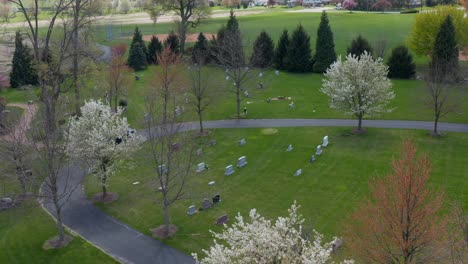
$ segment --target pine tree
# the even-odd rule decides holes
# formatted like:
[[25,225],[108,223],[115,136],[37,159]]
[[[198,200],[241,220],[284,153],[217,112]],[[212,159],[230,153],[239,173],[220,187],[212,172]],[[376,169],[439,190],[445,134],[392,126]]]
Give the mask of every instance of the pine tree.
[[208,42],[205,36],[201,31],[198,36],[197,41],[194,46],[192,53],[192,61],[195,63],[200,63],[204,64],[208,62],[209,57]]
[[373,50],[371,46],[367,40],[360,35],[357,38],[352,41],[351,46],[352,47],[348,47],[347,52],[348,54],[352,54],[360,58],[361,54],[363,54],[365,50],[366,51],[371,54],[373,53]]
[[157,37],[153,35],[148,46],[148,56],[147,61],[148,59],[148,64],[158,64],[157,57],[157,55],[161,52],[163,47],[162,44]]
[[172,31],[171,31],[168,36],[164,43],[164,47],[169,47],[172,52],[176,54],[180,53],[180,44],[178,36]]
[[230,11],[230,16],[227,23],[226,27],[226,31],[230,31],[234,32],[239,31],[239,25],[236,16],[235,17],[234,13],[232,8]]
[[288,31],[286,30],[285,29],[279,39],[278,43],[275,50],[273,61],[274,66],[276,69],[283,70],[285,69],[285,62],[284,62],[287,55],[287,49],[289,45],[290,40],[289,38]]
[[436,37],[434,48],[432,55],[432,61],[430,65],[431,74],[434,78],[438,77],[438,81],[456,79],[459,77],[459,67],[458,58],[459,54],[456,41],[455,30],[452,19],[449,14],[441,25]]
[[128,62],[129,67],[133,68],[136,71],[142,70],[146,68],[147,66],[147,57],[144,52],[140,44],[141,43],[135,43],[130,51]]
[[315,56],[315,60],[313,68],[313,71],[319,73],[324,73],[331,64],[337,60],[336,55],[334,41],[333,37],[333,33],[330,27],[329,22],[327,15],[324,10],[322,13],[321,19],[317,33],[316,51]]
[[393,49],[390,57],[388,62],[389,70],[388,77],[392,78],[396,78],[407,79],[414,77],[416,71],[416,67],[412,56],[409,52],[408,48],[402,45]]
[[148,52],[147,51],[146,46],[143,40],[143,37],[138,27],[136,27],[134,32],[131,44],[130,43],[129,58],[128,58],[130,61],[130,55],[132,52],[132,50],[136,43],[138,43],[143,52],[146,58],[148,56]]
[[311,52],[310,39],[309,35],[306,33],[302,25],[298,25],[298,26],[292,35],[290,43],[288,47],[286,62],[286,69],[291,72],[311,72],[313,63]]
[[251,66],[262,68],[266,68],[271,66],[274,54],[274,44],[270,36],[264,31],[262,31],[254,43],[252,55],[250,59]]
[[12,62],[12,70],[10,74],[10,85],[14,88],[29,84],[34,85],[38,84],[38,78],[32,63],[33,59],[28,47],[23,44],[21,34],[18,32],[16,32],[15,39],[15,49]]

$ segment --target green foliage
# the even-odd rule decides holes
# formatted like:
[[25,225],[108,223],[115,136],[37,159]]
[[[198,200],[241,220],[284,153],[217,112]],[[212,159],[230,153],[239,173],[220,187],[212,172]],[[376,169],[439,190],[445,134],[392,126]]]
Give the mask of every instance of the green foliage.
[[459,68],[458,58],[459,54],[457,46],[456,38],[455,33],[455,28],[453,24],[452,19],[450,15],[448,15],[442,24],[437,34],[435,42],[434,50],[432,54],[432,61],[430,65],[431,75],[432,77],[441,78],[437,80],[444,80],[447,78],[451,79],[454,78],[458,78]]
[[289,44],[290,40],[289,38],[288,31],[284,30],[279,39],[275,51],[273,61],[274,66],[276,69],[283,70],[285,69],[285,59],[287,55],[287,51]]
[[208,42],[205,36],[201,31],[198,36],[197,41],[194,46],[192,53],[192,61],[195,63],[199,63],[203,64],[208,63],[209,55],[209,51]]
[[234,13],[232,8],[230,11],[230,16],[228,21],[226,25],[226,30],[234,32],[235,31],[239,31],[239,25],[236,16],[235,17]]
[[463,10],[459,10],[455,7],[447,6],[439,6],[430,12],[426,12],[418,14],[412,30],[408,40],[408,46],[415,54],[423,56],[431,55],[434,48],[436,36],[445,18],[450,14],[455,30],[456,41],[459,46],[464,46],[468,44],[468,16],[464,18],[464,14]]
[[409,79],[414,77],[416,72],[416,67],[412,56],[409,52],[408,48],[402,45],[393,49],[390,57],[388,61],[389,70],[388,77],[393,78]]
[[274,45],[273,41],[266,31],[262,31],[254,43],[253,50],[250,60],[251,66],[262,68],[266,68],[271,66],[274,54]]
[[296,29],[293,33],[288,48],[287,52],[287,56],[285,60],[286,70],[292,72],[311,72],[313,63],[311,52],[310,37],[305,31],[301,24],[299,24]]
[[[132,41],[130,45],[129,55],[128,62],[129,66],[130,64],[130,58],[135,45],[138,43],[140,48],[145,56],[145,59],[148,55],[148,54],[145,43],[144,43],[142,34],[138,27],[136,27],[133,36]],[[136,54],[135,52],[132,53]],[[142,65],[141,67],[143,67]],[[145,65],[144,67],[146,67]],[[146,63],[145,64],[146,66]]]
[[15,51],[13,56],[12,65],[12,70],[10,74],[10,83],[11,87],[16,88],[21,86],[30,84],[35,86],[38,82],[38,78],[35,70],[33,64],[33,59],[28,47],[23,44],[23,40],[20,32],[16,32],[15,39]]
[[164,42],[164,47],[169,47],[169,48],[172,52],[176,54],[180,53],[180,42],[178,36],[172,31],[171,31],[168,36],[166,40]]
[[128,66],[132,68],[136,71],[142,70],[146,68],[147,66],[147,57],[144,52],[142,47],[141,47],[140,43],[135,43],[130,51],[128,62]]
[[336,57],[335,46],[333,37],[333,33],[330,27],[329,22],[327,15],[323,10],[320,23],[317,33],[316,51],[315,56],[315,61],[313,67],[313,71],[319,73],[324,73],[331,64],[336,61]]
[[148,59],[148,64],[158,64],[157,57],[157,56],[162,50],[163,46],[162,44],[157,37],[153,35],[148,46],[148,56],[147,61]]
[[360,35],[355,39],[353,40],[350,47],[348,47],[347,52],[347,54],[352,54],[360,58],[360,55],[364,53],[364,51],[366,51],[371,54],[372,54],[373,50],[371,46],[367,40]]

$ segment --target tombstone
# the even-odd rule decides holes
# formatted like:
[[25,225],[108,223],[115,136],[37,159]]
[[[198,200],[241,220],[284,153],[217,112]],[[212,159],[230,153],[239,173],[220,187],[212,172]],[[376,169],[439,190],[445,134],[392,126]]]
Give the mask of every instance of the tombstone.
[[167,168],[165,164],[161,164],[163,165],[159,165],[158,168],[158,174],[162,175],[163,174],[167,173]]
[[316,160],[314,155],[312,155],[309,161],[311,163],[315,162],[315,160]]
[[187,212],[187,213],[189,216],[193,215],[197,212],[196,207],[195,205],[192,205],[188,207]]
[[28,177],[32,177],[33,173],[32,174],[32,170],[25,170],[24,173],[24,175]]
[[289,107],[290,108],[295,108],[295,106],[294,102],[292,102],[288,105]]
[[234,169],[233,165],[228,165],[227,167],[226,165],[225,172],[225,176],[228,176],[234,173]]
[[228,216],[226,215],[222,215],[224,216],[220,216],[217,220],[215,224],[218,225],[222,225],[228,222],[229,220]]
[[158,189],[161,193],[163,191],[163,187],[158,187]]
[[264,77],[263,76],[263,72],[260,72],[258,76],[260,78]]
[[244,138],[240,140],[238,144],[240,146],[242,146],[246,144],[246,140]]
[[245,114],[247,114],[247,107],[244,107],[243,112]]
[[171,146],[172,150],[177,151],[181,148],[181,145],[178,141],[177,143],[173,143]]
[[132,183],[133,185],[137,185],[141,183],[138,181]]
[[226,78],[226,81],[229,81],[230,77],[228,76],[226,76],[225,80]]
[[202,210],[206,210],[212,207],[213,205],[211,201],[209,199],[205,198],[204,198],[202,202]]
[[325,136],[323,139],[322,147],[323,145],[323,147],[327,147],[328,143],[329,143],[328,140],[328,136]]
[[203,150],[200,148],[201,149],[197,149],[196,154],[198,157],[202,155],[203,154]]
[[135,75],[135,81],[139,81],[140,79],[140,77]]
[[3,197],[5,198],[0,198],[0,210],[6,209],[10,208],[14,206],[13,199],[8,197]]
[[343,240],[340,238],[336,238],[332,243],[332,244],[331,248],[333,253],[335,253],[343,243]]
[[217,144],[216,140],[211,140],[209,144],[211,146],[215,146]]
[[263,89],[264,87],[264,86],[263,82],[260,82],[258,86],[259,89]]
[[205,163],[203,161],[201,164],[200,162],[197,166],[197,168],[196,172],[199,173],[204,171],[207,167]]
[[244,95],[245,97],[249,97],[249,92],[248,91],[244,91]]
[[243,166],[247,165],[247,161],[246,156],[241,156],[243,157],[238,158],[238,162],[237,167],[240,168],[245,167]]
[[318,145],[316,151],[315,155],[320,156],[322,153],[321,145]]
[[302,169],[297,170],[294,174],[294,176],[300,176],[302,173]]
[[150,120],[150,116],[149,113],[145,113],[144,116],[144,120],[147,124]]
[[291,152],[293,149],[292,144],[289,144],[288,149],[287,147],[287,152]]
[[28,104],[29,105],[33,105],[35,103],[32,101],[28,101],[27,105]]
[[177,105],[174,111],[175,116],[178,117],[181,115],[181,108],[178,106]]
[[215,205],[219,203],[221,201],[220,196],[221,195],[217,194],[213,196],[212,199],[213,205]]
[[211,186],[215,185],[215,181],[211,181],[207,184],[210,186]]
[[277,69],[275,72],[276,77],[277,75],[278,77],[280,73]]
[[267,103],[271,103],[272,99],[270,96],[267,100]]

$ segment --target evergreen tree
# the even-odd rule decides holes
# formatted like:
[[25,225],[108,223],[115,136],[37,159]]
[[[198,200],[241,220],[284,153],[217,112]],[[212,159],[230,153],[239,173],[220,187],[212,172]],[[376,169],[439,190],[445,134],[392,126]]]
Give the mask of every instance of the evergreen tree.
[[[132,41],[130,45],[130,48],[129,53],[131,53],[131,51],[136,43],[139,43],[140,47],[145,55],[146,57],[148,53],[146,47],[146,46],[143,40],[143,37],[138,27],[136,27],[133,36]],[[130,59],[130,54],[129,57]]]
[[162,44],[157,37],[153,35],[148,46],[148,59],[147,57],[148,64],[158,64],[157,57],[157,55],[161,52],[163,47]]
[[357,56],[359,59],[362,53],[363,55],[364,51],[366,51],[371,54],[373,53],[373,50],[371,46],[367,40],[360,35],[357,38],[352,41],[351,46],[352,47],[348,47],[347,52],[349,54],[351,54]]
[[198,36],[197,41],[194,46],[192,53],[192,61],[195,63],[200,63],[204,64],[208,62],[209,56],[208,42],[205,36],[201,31]]
[[333,37],[333,33],[330,27],[329,22],[327,15],[324,10],[322,13],[321,19],[317,33],[316,49],[314,66],[313,67],[313,71],[319,73],[324,73],[331,64],[337,60],[336,55],[334,41]]
[[283,70],[285,69],[285,59],[287,55],[287,51],[289,44],[290,40],[289,38],[288,31],[286,30],[285,29],[279,39],[278,43],[275,50],[273,61],[274,66],[276,69]]
[[291,72],[311,72],[313,63],[311,52],[310,39],[309,35],[306,33],[302,25],[299,25],[293,33],[288,48],[287,52],[286,65],[286,69]]
[[252,55],[250,59],[251,66],[262,68],[266,68],[271,66],[274,54],[274,44],[270,36],[264,31],[262,31],[254,43]]
[[164,43],[164,46],[169,48],[172,52],[176,54],[180,53],[180,44],[178,36],[172,31],[171,31],[168,36]]
[[22,37],[20,33],[16,31],[15,40],[15,49],[12,62],[12,70],[10,74],[10,85],[14,88],[29,84],[34,85],[38,84],[38,78],[35,70],[33,66],[33,59],[28,47],[24,45],[22,41]]
[[389,70],[388,77],[392,78],[396,78],[407,79],[414,77],[416,71],[416,67],[412,56],[409,52],[408,48],[402,45],[393,49],[390,57],[388,62]]
[[449,79],[457,79],[459,72],[459,67],[458,58],[459,54],[456,40],[454,24],[450,15],[449,14],[441,25],[439,30],[437,34],[432,55],[432,61],[430,65],[431,76],[439,78],[438,81],[441,81]]
[[136,71],[142,70],[146,68],[147,66],[147,56],[146,56],[140,43],[135,43],[130,51],[128,62],[129,67],[133,68]]
[[226,27],[226,31],[230,31],[235,32],[239,31],[239,25],[236,16],[235,17],[234,13],[232,8],[230,11],[230,16],[227,23]]

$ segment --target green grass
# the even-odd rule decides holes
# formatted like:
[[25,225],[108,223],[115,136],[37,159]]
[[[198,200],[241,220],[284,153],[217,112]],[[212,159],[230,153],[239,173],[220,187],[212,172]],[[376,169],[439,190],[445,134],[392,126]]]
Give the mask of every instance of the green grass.
[[[465,165],[468,146],[468,134],[458,133],[450,133],[440,138],[434,138],[427,135],[427,131],[401,130],[369,129],[367,134],[357,136],[349,133],[350,128],[279,128],[277,133],[271,134],[270,130],[263,134],[262,129],[245,129],[213,130],[206,142],[212,137],[219,143],[213,147],[204,147],[205,155],[193,161],[192,180],[187,192],[192,197],[178,202],[171,208],[171,220],[180,229],[175,237],[164,242],[187,253],[198,252],[210,245],[212,240],[208,230],[220,231],[222,229],[214,225],[216,218],[227,213],[232,220],[239,211],[245,216],[250,208],[257,208],[261,214],[271,218],[286,214],[286,210],[295,199],[302,207],[301,212],[308,220],[307,225],[312,226],[330,238],[334,235],[341,235],[343,223],[356,206],[368,193],[368,181],[375,177],[380,177],[389,172],[391,160],[398,157],[403,140],[409,138],[415,142],[421,152],[427,152],[433,164],[433,170],[430,181],[431,186],[446,190],[449,200],[458,199],[467,207],[468,169]],[[135,155],[135,164],[131,168],[122,170],[111,177],[108,190],[119,193],[119,200],[110,204],[99,206],[111,215],[149,235],[149,229],[160,225],[163,221],[159,198],[150,187],[149,181],[155,176],[153,169],[148,165],[144,152],[141,151]],[[186,209],[191,203],[201,207],[202,197],[210,197],[218,192],[221,196],[223,202],[214,208],[190,217],[186,215]],[[307,162],[310,156],[315,153],[315,148],[325,134],[330,136],[330,145],[313,165]],[[224,176],[224,167],[230,164],[235,165],[238,157],[246,155],[248,159],[248,165],[229,177]],[[90,195],[100,190],[96,178],[89,177],[86,181],[86,193]],[[200,174],[195,174],[196,164],[205,161],[210,169]],[[248,143],[242,147],[237,147],[237,141],[245,137]],[[295,170],[303,168],[303,174],[299,177],[292,177]],[[294,149],[291,153],[286,152],[287,144],[292,144]],[[210,188],[207,182],[215,180],[217,184]],[[141,185],[131,185],[138,180]]]
[[0,212],[0,263],[18,264],[23,263],[42,263],[46,264],[55,263],[59,264],[70,263],[118,263],[105,254],[82,239],[77,237],[65,248],[61,249],[43,250],[42,247],[44,241],[56,235],[55,225],[52,219],[37,205],[33,207],[19,208]]

